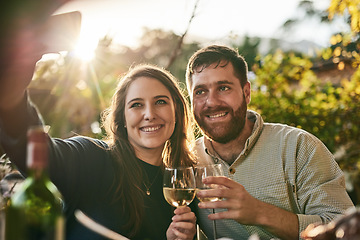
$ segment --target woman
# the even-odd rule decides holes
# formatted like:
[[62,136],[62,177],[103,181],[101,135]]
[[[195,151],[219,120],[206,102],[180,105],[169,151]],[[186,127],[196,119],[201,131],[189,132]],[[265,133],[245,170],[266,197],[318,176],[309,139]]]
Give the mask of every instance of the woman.
[[155,210],[158,203],[162,203],[162,208],[169,208],[168,204],[164,200],[162,193],[162,178],[161,165],[170,166],[193,166],[193,158],[188,147],[191,139],[192,134],[188,119],[189,115],[186,103],[174,78],[170,73],[156,67],[148,65],[136,67],[123,77],[113,98],[112,105],[109,109],[104,122],[109,138],[109,145],[112,153],[119,162],[116,166],[121,174],[117,175],[117,181],[121,183],[117,186],[116,190],[125,203],[124,206],[132,206],[134,213],[130,217],[129,226],[132,222],[134,230],[140,226],[139,220],[143,214],[143,201],[151,205],[152,190],[157,191],[156,204],[147,209],[151,218],[156,217],[159,211]]
[[[171,206],[165,201],[162,192],[162,167],[173,165],[193,165],[193,159],[188,146],[190,139],[187,107],[175,80],[171,74],[155,66],[144,65],[133,68],[121,80],[111,106],[104,117],[104,125],[107,130],[108,138],[106,142],[81,136],[64,140],[52,138],[49,145],[50,152],[49,175],[64,197],[67,220],[67,239],[103,239],[103,237],[87,229],[74,219],[74,210],[79,209],[101,224],[131,239],[193,239],[195,232],[195,217],[188,207],[172,210]],[[37,34],[29,24],[18,29],[6,55],[1,55],[1,60],[7,59],[7,67],[0,70],[0,141],[1,145],[10,158],[22,172],[26,171],[25,157],[26,153],[26,131],[30,126],[43,124],[35,107],[28,98],[26,92],[36,62],[41,56],[41,47],[36,40]]]

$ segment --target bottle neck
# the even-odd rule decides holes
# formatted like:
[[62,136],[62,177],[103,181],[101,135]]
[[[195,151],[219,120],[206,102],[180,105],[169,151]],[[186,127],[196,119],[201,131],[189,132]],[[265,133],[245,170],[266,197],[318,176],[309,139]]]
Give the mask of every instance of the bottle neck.
[[47,169],[37,168],[28,168],[28,176],[34,179],[35,181],[43,179],[45,180],[48,179],[48,174]]
[[28,142],[27,155],[27,165],[30,177],[31,176],[32,176],[37,179],[42,178],[46,173],[47,168],[48,164],[48,153],[47,144],[43,142],[38,142],[30,141]]

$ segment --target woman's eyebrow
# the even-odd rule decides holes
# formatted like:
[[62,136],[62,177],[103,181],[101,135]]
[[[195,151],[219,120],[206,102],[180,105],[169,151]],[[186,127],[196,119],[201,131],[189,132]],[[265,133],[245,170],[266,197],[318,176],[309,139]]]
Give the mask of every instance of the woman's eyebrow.
[[139,101],[143,101],[143,99],[141,98],[136,98],[129,100],[127,103],[127,105],[131,104],[132,102]]
[[158,95],[154,97],[155,99],[164,98],[170,99],[170,97],[166,95]]
[[[135,98],[130,100],[127,102],[127,106],[128,105],[134,102],[140,101],[144,101],[143,98]],[[170,99],[170,97],[166,95],[158,95],[153,97],[154,99],[158,99],[163,98]]]

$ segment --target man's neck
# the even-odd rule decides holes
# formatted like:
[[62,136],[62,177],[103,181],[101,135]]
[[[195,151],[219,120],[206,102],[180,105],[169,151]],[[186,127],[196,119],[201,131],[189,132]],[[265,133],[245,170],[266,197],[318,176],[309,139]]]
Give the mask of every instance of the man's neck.
[[220,157],[230,165],[234,162],[242,151],[243,151],[245,144],[246,141],[251,134],[253,129],[254,123],[250,121],[247,118],[244,128],[241,132],[237,138],[225,144],[213,141],[211,142],[214,150]]

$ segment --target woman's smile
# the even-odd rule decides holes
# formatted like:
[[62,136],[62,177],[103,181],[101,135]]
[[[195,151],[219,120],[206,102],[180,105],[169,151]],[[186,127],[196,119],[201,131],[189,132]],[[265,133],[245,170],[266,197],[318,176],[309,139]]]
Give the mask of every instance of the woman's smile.
[[140,130],[144,132],[151,133],[152,133],[160,129],[160,127],[161,129],[163,125],[156,125],[154,126],[149,126],[141,127]]

